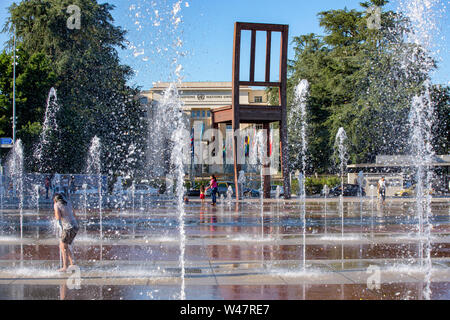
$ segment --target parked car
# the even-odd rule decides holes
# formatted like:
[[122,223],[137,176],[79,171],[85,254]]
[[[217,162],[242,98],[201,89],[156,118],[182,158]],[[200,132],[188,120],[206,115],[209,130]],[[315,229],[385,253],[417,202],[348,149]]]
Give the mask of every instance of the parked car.
[[244,196],[247,197],[260,197],[260,191],[255,189],[249,188],[244,188],[243,193]]
[[[416,185],[412,185],[412,186],[408,188],[404,188],[394,193],[395,196],[400,197],[411,197],[416,195],[417,194]],[[426,189],[424,190],[424,194],[426,195],[430,194],[433,195],[435,194],[435,190],[433,188],[431,189]]]
[[[276,198],[277,194],[277,189],[278,185],[271,185],[271,187],[270,194],[271,198]],[[279,197],[284,196],[284,190],[283,186],[279,186],[280,188],[280,192]]]
[[200,190],[196,188],[191,188],[189,189],[188,189],[186,194],[188,195],[186,196],[193,197],[199,197],[200,195]]
[[[152,196],[156,196],[160,194],[159,193],[158,189],[157,189],[145,184],[137,184],[135,185],[134,194],[135,196],[142,195]],[[126,195],[132,195],[132,187],[127,188],[129,189],[123,190],[123,194]]]
[[[85,190],[83,187],[77,188],[77,190],[73,193],[77,195],[92,194],[98,194],[99,190],[98,187],[92,186],[87,186],[87,187]],[[56,187],[56,192],[62,192],[64,191],[62,187]],[[105,194],[106,192],[105,188],[102,188],[102,194]]]
[[[360,186],[356,184],[344,184],[343,187],[344,187],[343,196],[359,196],[360,188]],[[330,190],[329,192],[329,196],[339,196],[342,194],[341,185],[338,185]],[[366,194],[365,189],[361,187],[361,196],[365,196]]]
[[139,185],[136,185],[135,190],[136,194],[142,195],[140,194],[147,195],[159,195],[159,190],[155,188],[148,185],[141,184],[137,184]]
[[194,184],[192,187],[187,190],[186,195],[190,197],[199,197],[200,195],[200,185]]
[[[275,199],[277,194],[277,189],[278,185],[271,185],[270,193],[270,197],[273,199]],[[284,196],[284,190],[283,186],[280,186],[280,197],[283,196]],[[259,195],[262,191],[261,188],[257,190]]]

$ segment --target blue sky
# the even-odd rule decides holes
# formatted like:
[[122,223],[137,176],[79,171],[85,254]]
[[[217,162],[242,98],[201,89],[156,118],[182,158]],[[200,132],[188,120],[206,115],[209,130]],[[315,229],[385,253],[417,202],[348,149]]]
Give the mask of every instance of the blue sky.
[[[231,74],[233,31],[235,21],[288,24],[290,37],[311,33],[324,34],[318,23],[317,13],[331,9],[360,8],[359,3],[363,0],[318,0],[314,1],[296,0],[182,0],[179,13],[173,14],[173,5],[178,0],[108,0],[117,7],[113,12],[115,23],[128,31],[129,49],[120,52],[122,63],[132,66],[137,74],[131,82],[140,86],[144,89],[149,89],[155,81],[167,81],[177,65],[183,65],[181,73],[184,81],[231,81]],[[449,84],[450,60],[448,45],[450,18],[447,10],[440,23],[441,30],[435,41],[440,52],[437,57],[439,61],[439,69],[433,76],[433,82]],[[0,9],[0,19],[2,26],[7,16],[7,8],[14,0],[1,0]],[[167,24],[167,21],[176,21],[172,18],[181,17],[181,22],[175,28],[173,23]],[[388,5],[387,10],[396,10],[398,6],[397,0]],[[182,40],[182,48],[172,45],[178,39]],[[0,34],[0,44],[5,43],[6,34]],[[293,48],[290,44],[289,58],[293,59]],[[263,47],[265,41],[261,41]]]

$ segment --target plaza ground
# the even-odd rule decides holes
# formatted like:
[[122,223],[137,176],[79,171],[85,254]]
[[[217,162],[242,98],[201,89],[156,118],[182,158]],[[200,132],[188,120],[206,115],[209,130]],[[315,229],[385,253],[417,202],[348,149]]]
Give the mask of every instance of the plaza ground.
[[[18,222],[21,214],[15,210],[5,210],[2,215],[0,241],[0,299],[179,299],[182,289],[188,299],[274,300],[347,299],[423,299],[426,285],[426,260],[419,260],[419,248],[428,240],[417,235],[417,220],[414,199],[392,198],[383,205],[372,199],[346,198],[340,210],[338,200],[334,199],[307,199],[305,206],[297,200],[267,200],[261,208],[259,199],[220,204],[214,208],[207,202],[191,201],[185,208],[185,238],[184,281],[180,266],[180,238],[176,206],[170,201],[155,202],[149,207],[130,210],[104,210],[103,215],[101,240],[98,212],[92,211],[85,216],[78,211],[81,227],[74,245],[78,273],[58,273],[59,255],[55,233],[50,223],[51,211],[41,210],[38,214],[32,210],[23,211],[23,238],[18,237]],[[450,198],[433,198],[432,206],[431,261],[431,299],[450,299]],[[345,213],[343,228],[341,212]],[[304,226],[302,211],[306,213]]]

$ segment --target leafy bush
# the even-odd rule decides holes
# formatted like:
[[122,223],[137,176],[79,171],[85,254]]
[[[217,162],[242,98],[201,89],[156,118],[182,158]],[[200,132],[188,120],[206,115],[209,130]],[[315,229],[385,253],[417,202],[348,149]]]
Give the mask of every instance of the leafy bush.
[[340,183],[340,178],[335,176],[326,176],[324,177],[317,177],[319,178],[311,177],[307,177],[305,180],[305,185],[307,195],[320,194],[323,189],[324,185],[326,185],[330,188],[334,187]]
[[[305,180],[306,195],[311,195],[320,194],[323,189],[324,185],[326,185],[330,188],[334,187],[340,183],[340,178],[335,176],[324,176],[319,178],[311,177],[307,177]],[[292,180],[291,190],[293,194],[298,194],[299,190],[299,185],[297,179]]]

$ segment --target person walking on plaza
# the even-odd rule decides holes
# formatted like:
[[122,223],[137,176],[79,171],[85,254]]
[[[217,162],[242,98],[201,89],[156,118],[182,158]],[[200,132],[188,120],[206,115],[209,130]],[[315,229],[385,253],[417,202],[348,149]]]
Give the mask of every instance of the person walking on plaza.
[[64,194],[67,196],[69,195],[69,178],[66,174],[65,176],[63,176],[62,182],[62,186]]
[[72,175],[70,180],[69,183],[69,192],[72,196],[75,193],[76,189],[75,180],[75,176]]
[[378,182],[377,187],[378,194],[379,194],[384,205],[385,202],[386,192],[386,183],[384,175]]
[[49,199],[49,191],[51,184],[50,178],[47,175],[44,182],[44,184],[46,192],[46,199]]
[[205,192],[209,189],[211,189],[212,205],[215,206],[216,204],[216,195],[218,190],[217,179],[214,175],[211,175],[211,180],[209,185],[206,189]]
[[69,261],[70,266],[74,266],[74,257],[72,249],[72,244],[75,237],[79,229],[78,223],[74,212],[71,204],[65,198],[62,194],[56,193],[53,198],[54,204],[54,212],[55,218],[62,231],[59,245],[61,253],[63,266],[57,271],[63,272],[67,272],[67,262]]
[[57,172],[56,174],[52,174],[51,181],[52,198],[55,194],[59,192],[60,184],[60,176]]

